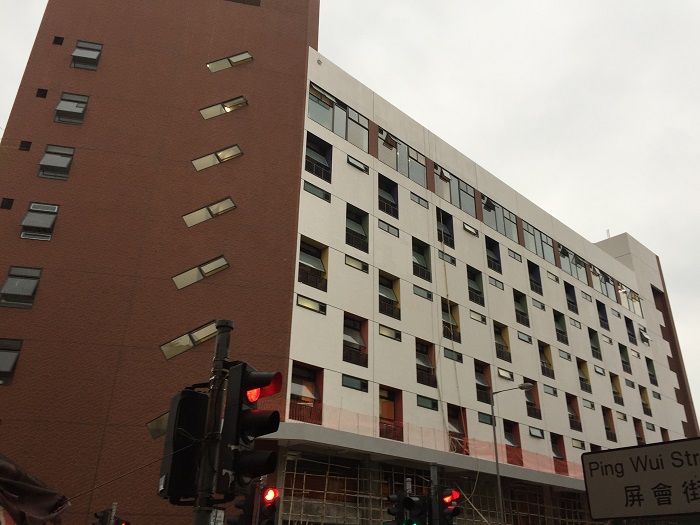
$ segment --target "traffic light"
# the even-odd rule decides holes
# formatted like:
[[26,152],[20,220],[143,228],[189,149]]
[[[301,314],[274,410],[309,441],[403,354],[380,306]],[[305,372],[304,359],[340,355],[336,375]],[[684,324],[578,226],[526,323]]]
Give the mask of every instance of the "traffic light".
[[118,517],[115,517],[114,520],[113,525],[130,525],[130,522],[129,522]]
[[229,369],[226,406],[224,416],[220,454],[220,463],[223,473],[218,477],[217,492],[223,494],[240,493],[242,488],[247,486],[252,479],[272,472],[276,469],[277,453],[270,451],[253,451],[255,438],[278,431],[280,417],[278,411],[257,410],[257,400],[280,392],[282,379],[280,372],[259,372],[245,362],[238,362]]
[[94,513],[94,517],[99,519],[99,520],[92,525],[109,525],[109,522],[111,514],[111,510],[109,509],[107,510],[100,511]]
[[408,517],[406,522],[405,520],[406,525],[426,525],[428,521],[428,516],[430,508],[430,500],[429,496],[406,496],[403,501],[403,506],[408,512]]
[[459,497],[459,491],[452,489],[443,489],[441,495],[439,502],[439,525],[453,525],[453,518],[457,517],[461,512],[460,508],[456,506],[456,501]]
[[394,505],[387,509],[388,514],[392,516],[394,521],[391,522],[395,525],[404,525],[405,514],[404,505],[404,493],[395,494],[388,496],[387,500]]
[[258,525],[275,525],[276,521],[277,505],[279,497],[279,490],[272,487],[263,487],[261,495],[258,517]]
[[249,486],[244,488],[239,495],[243,495],[244,496],[234,503],[235,507],[241,510],[241,513],[235,516],[226,517],[225,521],[226,525],[252,525],[253,514],[254,510],[255,501],[251,494],[252,490],[254,490],[254,486]]
[[177,503],[182,498],[195,498],[197,493],[196,476],[201,445],[205,430],[208,399],[208,394],[189,389],[185,389],[172,398],[161,467],[158,495],[163,498],[169,499],[171,503]]

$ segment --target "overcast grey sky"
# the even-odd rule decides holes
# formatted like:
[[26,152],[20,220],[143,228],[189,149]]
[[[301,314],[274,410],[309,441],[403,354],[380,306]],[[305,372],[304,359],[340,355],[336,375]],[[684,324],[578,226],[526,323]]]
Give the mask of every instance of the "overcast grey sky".
[[[700,2],[693,0],[322,0],[319,50],[325,56],[478,163],[592,242],[627,231],[660,256],[695,401],[700,408],[700,349],[691,327],[700,320],[700,284],[695,258],[700,256],[696,227],[700,221],[700,208],[695,200],[700,191],[700,30]],[[0,6],[0,127],[4,127],[47,0],[1,1]]]

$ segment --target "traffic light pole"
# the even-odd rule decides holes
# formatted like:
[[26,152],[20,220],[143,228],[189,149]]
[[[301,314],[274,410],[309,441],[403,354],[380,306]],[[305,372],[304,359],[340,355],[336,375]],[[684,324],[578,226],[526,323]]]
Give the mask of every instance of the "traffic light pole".
[[436,463],[431,463],[430,466],[430,507],[430,511],[431,523],[436,524],[440,523],[439,515],[440,509],[438,498],[440,497],[439,488],[438,467]]
[[227,363],[230,340],[230,334],[233,328],[233,322],[229,320],[216,320],[217,334],[215,356],[213,362],[209,386],[209,395],[205,431],[202,447],[202,453],[198,473],[197,496],[195,502],[195,513],[194,525],[209,525],[213,522],[212,517],[215,510],[212,506],[217,473],[219,469],[219,450],[221,438],[222,409],[224,400],[224,391],[222,387],[228,375]]

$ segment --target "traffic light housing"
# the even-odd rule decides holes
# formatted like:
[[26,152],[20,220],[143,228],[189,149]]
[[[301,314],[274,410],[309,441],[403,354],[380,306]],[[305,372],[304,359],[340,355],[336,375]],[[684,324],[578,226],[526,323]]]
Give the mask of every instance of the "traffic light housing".
[[460,508],[456,506],[459,493],[456,489],[443,489],[441,492],[439,502],[439,525],[453,525],[453,519],[458,516],[461,512]]
[[430,496],[406,496],[403,500],[403,506],[408,512],[408,517],[406,522],[405,520],[406,525],[426,525],[428,522],[428,517],[430,510]]
[[178,503],[181,498],[195,498],[197,491],[196,473],[198,469],[198,461],[201,449],[201,443],[205,430],[208,401],[208,394],[190,389],[186,389],[174,396],[171,402],[161,468],[158,495],[165,499],[169,499],[171,503]]
[[130,525],[130,522],[129,522],[118,517],[115,517],[114,520],[113,525]]
[[235,507],[241,510],[241,513],[235,516],[226,517],[225,520],[226,525],[252,525],[255,501],[251,494],[254,489],[253,485],[244,488],[239,495],[244,496],[238,499],[234,504]]
[[392,504],[387,510],[388,514],[392,517],[392,522],[396,525],[404,525],[405,514],[404,503],[404,493],[396,494],[388,496],[387,500]]
[[101,511],[94,513],[94,517],[98,519],[93,525],[109,525],[109,522],[111,514],[111,510],[110,509]]
[[277,505],[279,498],[279,490],[273,487],[263,487],[261,493],[258,515],[258,525],[275,525],[276,521]]
[[253,451],[255,438],[276,432],[279,427],[280,418],[279,411],[257,410],[258,399],[280,392],[282,377],[279,372],[259,372],[246,362],[238,362],[229,368],[226,405],[224,415],[220,455],[220,463],[222,471],[218,478],[217,493],[237,495],[252,479],[272,472],[276,469],[277,453],[270,451]]

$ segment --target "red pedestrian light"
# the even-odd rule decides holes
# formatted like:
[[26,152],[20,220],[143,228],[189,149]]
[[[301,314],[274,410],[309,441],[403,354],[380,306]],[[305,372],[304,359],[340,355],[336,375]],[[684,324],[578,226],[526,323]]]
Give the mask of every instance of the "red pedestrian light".
[[269,487],[264,490],[263,495],[263,500],[266,502],[272,502],[278,498],[279,496],[279,490],[275,488]]
[[261,388],[254,388],[256,389],[248,390],[246,393],[247,398],[250,403],[254,403],[257,402],[260,397],[261,392]]
[[452,489],[450,492],[450,490],[446,490],[443,495],[443,498],[442,498],[445,503],[451,503],[455,501],[459,498],[459,492],[456,490]]

